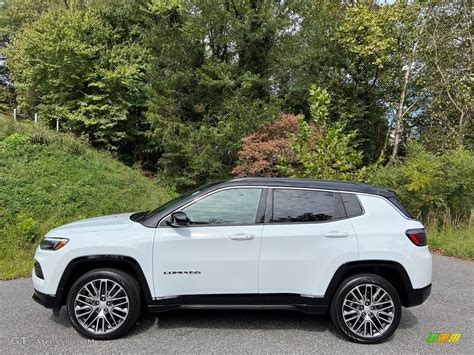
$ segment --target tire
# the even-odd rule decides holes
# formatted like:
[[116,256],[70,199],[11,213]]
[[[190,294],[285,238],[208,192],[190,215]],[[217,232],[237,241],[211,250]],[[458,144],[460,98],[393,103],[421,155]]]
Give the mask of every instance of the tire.
[[75,281],[68,294],[67,307],[69,318],[74,328],[83,336],[98,340],[106,340],[118,338],[128,332],[136,323],[141,311],[141,292],[139,283],[134,277],[125,272],[115,269],[96,269],[88,272]]
[[369,344],[382,342],[391,336],[397,328],[399,324],[401,316],[401,304],[399,296],[394,287],[385,279],[376,275],[370,274],[362,274],[349,277],[343,281],[336,292],[330,307],[330,314],[332,321],[337,329],[346,337],[355,342]]

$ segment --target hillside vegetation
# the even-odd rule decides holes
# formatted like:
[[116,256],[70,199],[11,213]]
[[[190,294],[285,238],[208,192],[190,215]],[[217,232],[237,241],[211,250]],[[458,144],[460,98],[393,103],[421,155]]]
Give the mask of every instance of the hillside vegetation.
[[171,197],[172,193],[169,189],[158,187],[155,182],[141,175],[139,171],[128,167],[114,159],[110,153],[93,150],[84,142],[67,134],[58,134],[42,127],[24,123],[15,124],[11,121],[0,117],[0,279],[8,279],[28,275],[31,271],[33,253],[36,246],[42,237],[49,229],[74,220],[100,215],[149,209],[155,207]]
[[[126,166],[114,158],[110,152],[94,150],[84,141],[69,134],[54,132],[47,128],[23,122],[15,123],[11,120],[0,116],[0,279],[8,279],[30,275],[34,250],[43,236],[48,230],[68,222],[89,217],[115,213],[151,209],[173,197],[174,193],[170,187],[158,187],[157,182],[143,176],[140,171]],[[457,219],[450,217],[451,210],[460,210],[460,206],[471,207],[472,183],[468,183],[472,169],[449,163],[445,170],[452,173],[463,171],[462,178],[451,179],[455,193],[434,188],[433,181],[429,179],[421,183],[406,178],[404,170],[420,166],[409,155],[404,165],[395,167],[377,175],[377,184],[396,189],[406,206],[416,212],[426,209],[430,212],[426,218],[430,248],[447,255],[474,259],[474,233],[472,220],[461,223],[452,223]],[[417,195],[424,204],[416,207],[405,198],[406,188]],[[383,177],[396,172],[397,187],[391,186]],[[466,184],[465,190],[453,183],[460,181]],[[440,178],[438,170],[426,175]],[[469,156],[461,159],[465,163],[473,161]],[[463,191],[464,200],[459,198],[459,191]],[[450,208],[452,198],[456,207]],[[443,215],[447,221],[439,220]],[[419,152],[413,157],[421,157]],[[430,160],[424,155],[424,161]],[[454,161],[457,155],[453,152]],[[421,198],[426,195],[432,198]]]

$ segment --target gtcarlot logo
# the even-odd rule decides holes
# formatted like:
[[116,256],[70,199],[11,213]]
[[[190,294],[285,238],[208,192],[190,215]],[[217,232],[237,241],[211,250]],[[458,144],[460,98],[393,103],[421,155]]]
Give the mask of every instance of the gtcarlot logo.
[[458,343],[461,338],[461,333],[429,333],[426,342],[430,344],[435,343]]
[[14,345],[26,346],[39,345],[82,345],[91,344],[95,341],[91,339],[67,339],[44,337],[38,337],[18,336],[14,336],[10,338],[10,343]]

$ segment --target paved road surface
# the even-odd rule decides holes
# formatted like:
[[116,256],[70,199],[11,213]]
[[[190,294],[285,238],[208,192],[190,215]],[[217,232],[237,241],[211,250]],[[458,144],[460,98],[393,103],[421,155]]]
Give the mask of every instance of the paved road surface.
[[[434,256],[433,291],[426,304],[410,309],[404,309],[399,329],[391,339],[380,345],[359,345],[347,341],[336,333],[328,318],[324,316],[314,316],[292,311],[190,310],[178,310],[158,315],[147,314],[141,317],[140,322],[127,337],[112,341],[90,341],[79,336],[71,326],[63,309],[59,318],[54,317],[51,312],[32,301],[31,279],[25,279],[0,282],[0,353],[78,352],[87,353],[110,352],[128,353],[132,352],[167,353],[290,353],[428,353],[437,352],[474,353],[474,262],[464,261],[446,257]],[[426,344],[425,340],[428,332],[452,332],[463,333],[459,344]]]

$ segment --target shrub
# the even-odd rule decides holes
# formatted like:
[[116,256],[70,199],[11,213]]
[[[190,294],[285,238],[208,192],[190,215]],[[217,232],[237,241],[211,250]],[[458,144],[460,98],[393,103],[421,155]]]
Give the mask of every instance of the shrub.
[[358,178],[361,172],[358,168],[361,162],[361,154],[356,148],[354,142],[356,131],[346,132],[344,123],[329,124],[327,117],[330,98],[326,90],[313,86],[310,93],[312,119],[307,123],[302,116],[282,115],[273,123],[244,138],[242,150],[238,153],[239,160],[232,172],[238,176],[287,176],[305,178],[340,179],[351,179]]
[[14,223],[7,225],[6,231],[6,235],[15,242],[22,246],[27,246],[34,242],[37,238],[39,234],[39,225],[37,221],[25,212],[19,212],[16,217]]
[[299,131],[299,118],[294,115],[288,115],[282,114],[276,121],[250,134],[242,139],[242,148],[238,154],[238,163],[233,170],[233,174],[240,177],[247,176],[281,176],[281,168],[279,165],[284,158],[288,164],[296,163],[296,157],[290,143],[290,134]]
[[332,125],[326,125],[323,123],[308,123],[299,117],[299,129],[294,133],[290,135],[290,145],[296,157],[297,164],[289,164],[285,159],[281,164],[279,169],[285,175],[293,177],[306,178],[333,179],[345,180],[357,178],[359,172],[358,166],[361,162],[361,154],[355,148],[353,141],[356,135],[355,130],[346,134],[344,124],[337,123]]
[[407,156],[392,166],[379,169],[371,179],[371,182],[380,186],[394,190],[398,195],[404,206],[416,216],[431,224],[446,224],[447,219],[452,223],[458,224],[468,221],[474,201],[474,156],[472,152],[460,149],[450,151],[437,155],[427,151],[418,143],[412,142],[406,145]]

